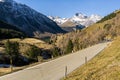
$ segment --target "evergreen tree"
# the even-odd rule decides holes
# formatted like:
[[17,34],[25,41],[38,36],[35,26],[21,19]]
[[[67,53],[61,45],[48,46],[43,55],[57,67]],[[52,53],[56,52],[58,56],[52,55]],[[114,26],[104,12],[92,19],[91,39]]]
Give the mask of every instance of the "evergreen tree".
[[73,44],[71,40],[69,40],[66,48],[66,53],[71,53],[73,49]]
[[36,59],[39,54],[41,53],[40,49],[35,46],[31,46],[27,51],[26,53],[28,57],[34,59],[32,58]]
[[5,49],[6,53],[7,54],[11,56],[18,56],[19,54],[19,43],[17,42],[10,42],[8,39],[6,43],[5,42],[5,47],[6,51]]
[[6,51],[5,49],[6,53],[6,54],[10,55],[10,59],[11,69],[11,73],[13,70],[13,66],[12,68],[13,62],[13,57],[14,55],[16,59],[17,58],[19,54],[19,43],[17,42],[10,42],[8,39],[6,43],[5,42],[5,47]]

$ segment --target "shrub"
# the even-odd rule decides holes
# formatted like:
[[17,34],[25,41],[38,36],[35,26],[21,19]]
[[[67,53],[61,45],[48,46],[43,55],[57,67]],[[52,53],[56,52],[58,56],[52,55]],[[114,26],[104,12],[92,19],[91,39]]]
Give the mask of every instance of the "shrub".
[[41,52],[41,50],[35,46],[32,45],[26,52],[26,54],[29,58],[33,59],[37,59],[37,56],[39,56]]
[[60,54],[60,49],[56,47],[55,46],[52,50],[52,56],[55,57],[59,56]]
[[104,30],[105,28],[108,32],[112,26],[109,24],[105,24],[104,26]]

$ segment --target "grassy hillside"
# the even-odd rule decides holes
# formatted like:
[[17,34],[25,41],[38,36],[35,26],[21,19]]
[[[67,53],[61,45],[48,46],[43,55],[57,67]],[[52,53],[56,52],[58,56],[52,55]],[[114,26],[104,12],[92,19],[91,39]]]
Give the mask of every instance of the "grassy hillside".
[[57,36],[57,39],[56,36],[53,40],[53,41],[57,46],[61,48],[61,50],[65,51],[67,45],[69,40],[72,40],[73,44],[74,44],[73,51],[77,51],[92,45],[99,43],[103,41],[109,40],[113,40],[115,37],[120,36],[120,22],[119,24],[120,20],[120,11],[116,11],[118,12],[113,12],[113,14],[117,14],[113,17],[113,15],[111,18],[111,15],[105,16],[108,18],[106,19],[105,17],[104,21],[102,21],[98,23],[92,25],[82,30],[80,30],[73,32],[63,35]]
[[[26,54],[27,51],[32,45],[38,47],[38,48],[44,50],[42,51],[47,50],[49,50],[53,48],[53,45],[51,45],[41,40],[33,38],[24,38],[26,39],[13,38],[14,39],[9,39],[9,41],[16,42],[20,43],[20,53],[25,54]],[[2,40],[3,45],[7,40]]]
[[[13,64],[17,66],[21,66],[34,62],[41,61],[46,59],[50,59],[52,54],[52,49],[54,49],[54,46],[47,43],[41,40],[33,38],[27,38],[23,39],[17,38],[12,38],[14,39],[9,39],[9,42],[12,42],[12,44],[17,42],[19,44],[18,47],[19,49],[18,50],[19,58],[15,59],[17,58],[13,57]],[[3,39],[5,40],[1,40],[0,43],[1,44],[0,47],[0,55],[1,55],[0,59],[0,63],[9,64],[9,56],[6,52],[5,54],[6,50],[5,52],[6,48],[5,50],[6,45],[6,41],[8,44],[8,39]],[[26,61],[25,62],[23,58],[24,58],[27,60],[27,64]],[[16,63],[15,61],[16,59]],[[22,62],[19,62],[20,61]]]
[[[27,38],[23,39],[15,38],[14,39],[10,39],[10,41],[14,41],[15,42],[16,41],[22,44],[26,44],[33,45],[37,46],[38,48],[45,49],[49,49],[53,48],[53,46],[41,40],[33,38]],[[7,40],[3,40],[3,44],[5,41]]]
[[117,9],[116,11],[104,17],[104,18],[97,22],[98,23],[105,22],[103,21],[109,20],[115,17],[116,17],[117,14],[120,13],[119,9],[118,11]]
[[119,37],[117,38],[104,50],[98,55],[97,56],[87,63],[87,65],[84,65],[77,69],[75,71],[68,75],[68,78],[64,80],[120,80],[120,44],[119,46],[120,42],[120,37]]

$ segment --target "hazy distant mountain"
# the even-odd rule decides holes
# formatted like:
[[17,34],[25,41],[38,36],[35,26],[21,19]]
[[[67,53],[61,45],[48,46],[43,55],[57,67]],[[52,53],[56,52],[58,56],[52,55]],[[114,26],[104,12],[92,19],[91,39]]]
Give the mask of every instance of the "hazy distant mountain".
[[86,27],[80,24],[78,24],[69,20],[60,25],[62,29],[63,29],[69,32],[79,30],[84,28]]
[[68,20],[68,18],[63,18],[56,16],[57,17],[49,16],[47,17],[54,21],[59,25],[62,24]]
[[[67,18],[63,18],[59,17],[47,16],[54,21],[59,25],[62,25],[63,28],[63,23],[64,25],[67,21],[68,24],[68,21],[73,23],[73,24],[86,26],[86,27],[92,24],[97,22],[98,21],[102,19],[102,17],[98,15],[95,15],[87,16],[84,14],[80,13],[76,13],[73,17]],[[67,26],[65,26],[65,27],[66,27]]]
[[32,36],[37,36],[35,35],[39,36],[41,34],[48,33],[52,33],[56,34],[57,33],[62,33],[66,31],[64,31],[53,21],[49,19],[49,18],[42,14],[27,6],[23,4],[20,4],[12,0],[0,0],[0,20],[4,21],[5,22],[15,26],[26,33],[27,35]]

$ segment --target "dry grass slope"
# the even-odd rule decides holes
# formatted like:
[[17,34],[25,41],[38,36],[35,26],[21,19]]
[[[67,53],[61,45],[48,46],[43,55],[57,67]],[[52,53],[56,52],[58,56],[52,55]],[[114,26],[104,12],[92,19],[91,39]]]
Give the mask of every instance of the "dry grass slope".
[[[15,38],[14,39],[10,39],[10,41],[16,41],[20,43],[33,45],[37,46],[39,48],[47,49],[51,49],[53,46],[49,44],[48,44],[45,42],[41,40],[33,38],[27,38],[23,39]],[[2,41],[5,42],[7,40]]]
[[111,44],[112,45],[110,45],[98,55],[90,61],[86,64],[88,65],[84,65],[74,71],[70,74],[67,76],[69,77],[64,80],[120,80],[120,44],[119,46],[120,42],[120,37],[116,38]]
[[[53,46],[41,40],[33,38],[24,38],[26,39],[12,38],[14,39],[9,39],[9,40],[15,42],[13,41],[21,43],[20,44],[20,51],[23,55],[30,47],[30,45],[34,45],[41,49],[41,48],[44,49],[49,49],[53,48]],[[3,75],[7,74],[11,72],[10,68],[0,68],[0,76]],[[25,68],[28,67],[38,64],[42,63],[40,62],[36,63],[26,66],[20,67],[14,67],[14,71],[20,70]],[[5,52],[5,48],[4,47],[0,47],[0,53],[4,53]],[[8,40],[6,40],[7,39],[3,40],[0,42],[4,43]]]
[[[60,49],[64,51],[64,48],[65,50],[67,44],[70,38],[74,44],[74,46],[73,51],[77,51],[79,50],[87,47],[98,43],[106,40],[113,40],[116,36],[120,36],[120,13],[117,12],[116,16],[107,20],[106,20],[103,22],[97,23],[90,26],[86,28],[79,31],[80,30],[66,34],[65,35],[57,36],[57,38],[55,42],[55,44],[58,46],[56,47],[62,48]],[[77,45],[77,49],[76,47]]]

